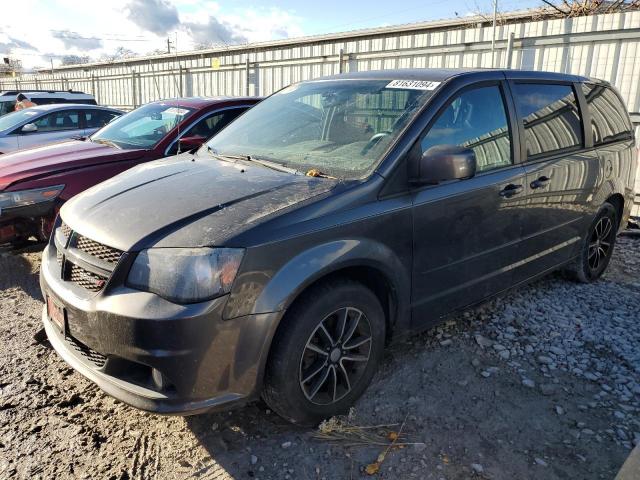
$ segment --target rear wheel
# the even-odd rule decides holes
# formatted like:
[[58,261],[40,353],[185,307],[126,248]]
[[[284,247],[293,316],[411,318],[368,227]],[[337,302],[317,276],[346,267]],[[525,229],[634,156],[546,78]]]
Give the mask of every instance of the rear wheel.
[[315,286],[296,302],[286,316],[275,337],[267,368],[263,396],[268,405],[277,413],[291,422],[306,425],[313,425],[325,418],[345,412],[365,390],[375,373],[384,349],[385,329],[385,319],[383,310],[378,299],[370,290],[358,283],[348,280],[340,280]]
[[572,265],[569,266],[566,270],[572,278],[585,283],[590,283],[600,278],[605,271],[610,261],[614,248],[618,226],[618,216],[615,207],[609,203],[605,203],[598,212],[588,231],[586,236],[583,240],[580,253]]

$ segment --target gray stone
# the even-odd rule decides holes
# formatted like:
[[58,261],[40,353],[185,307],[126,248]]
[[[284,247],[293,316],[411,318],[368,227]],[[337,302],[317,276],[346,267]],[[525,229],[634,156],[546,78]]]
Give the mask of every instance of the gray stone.
[[539,363],[546,365],[552,364],[554,360],[547,356],[538,356],[537,359]]
[[498,356],[504,360],[508,360],[510,358],[510,354],[509,350],[505,350],[507,349],[500,351],[499,350]]
[[475,340],[477,344],[483,348],[488,347],[490,347],[493,343],[493,341],[481,335],[477,334],[476,336],[475,334]]
[[565,351],[561,348],[555,346],[551,346],[550,348],[549,346],[549,351],[554,354],[559,356],[563,356],[565,355]]
[[558,385],[546,383],[547,384],[544,384],[540,385],[540,390],[543,395],[547,396],[552,395],[558,391],[559,389]]

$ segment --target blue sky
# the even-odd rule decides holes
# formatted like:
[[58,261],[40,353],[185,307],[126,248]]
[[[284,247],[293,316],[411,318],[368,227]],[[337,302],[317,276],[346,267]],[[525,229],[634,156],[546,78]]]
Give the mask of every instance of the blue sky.
[[[180,52],[197,47],[236,44],[431,20],[462,17],[479,12],[490,14],[492,10],[492,0],[409,0],[405,1],[339,0],[304,1],[294,0],[255,0],[250,3],[238,0],[4,0],[5,11],[26,12],[25,21],[15,22],[12,15],[0,18],[0,53],[21,60],[26,68],[59,64],[64,56],[75,55],[98,59],[122,46],[136,54],[166,51],[166,41],[169,36]],[[498,5],[501,12],[541,6],[542,0],[501,0]]]

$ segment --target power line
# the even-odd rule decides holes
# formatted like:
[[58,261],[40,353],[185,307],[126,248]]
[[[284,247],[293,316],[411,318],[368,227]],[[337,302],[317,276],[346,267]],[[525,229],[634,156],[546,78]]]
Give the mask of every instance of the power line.
[[116,37],[99,37],[95,36],[87,37],[73,32],[70,34],[69,32],[62,30],[50,30],[54,38],[61,40],[69,39],[72,40],[99,40],[104,41],[127,42],[155,42],[159,40],[157,38],[143,37],[134,38]]

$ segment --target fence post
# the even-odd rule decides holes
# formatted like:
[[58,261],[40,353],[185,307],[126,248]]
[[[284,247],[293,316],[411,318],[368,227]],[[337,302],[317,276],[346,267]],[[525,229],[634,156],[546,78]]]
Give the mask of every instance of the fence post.
[[250,87],[250,71],[249,54],[247,54],[245,67],[246,73],[246,88],[245,95],[249,97]]
[[507,69],[511,69],[512,67],[512,61],[513,51],[514,39],[515,35],[514,32],[510,32],[508,39],[507,45],[506,58],[506,63],[505,68]]
[[131,100],[133,108],[137,108],[137,103],[136,98],[137,100],[136,78],[136,74],[135,71],[132,71],[131,76]]

